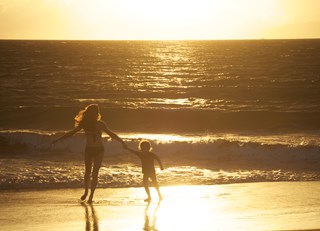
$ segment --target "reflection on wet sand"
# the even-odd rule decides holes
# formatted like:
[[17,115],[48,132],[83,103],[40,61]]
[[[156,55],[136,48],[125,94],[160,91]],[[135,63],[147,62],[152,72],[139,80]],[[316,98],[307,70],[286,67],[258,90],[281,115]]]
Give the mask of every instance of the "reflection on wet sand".
[[88,231],[99,231],[99,221],[93,205],[92,204],[88,204],[84,203],[82,204],[85,209],[85,221],[86,219],[85,230]]
[[154,206],[150,203],[147,204],[145,211],[145,219],[144,226],[143,230],[148,231],[158,231],[156,227],[156,223],[158,210],[160,206],[161,202],[158,202],[156,206]]

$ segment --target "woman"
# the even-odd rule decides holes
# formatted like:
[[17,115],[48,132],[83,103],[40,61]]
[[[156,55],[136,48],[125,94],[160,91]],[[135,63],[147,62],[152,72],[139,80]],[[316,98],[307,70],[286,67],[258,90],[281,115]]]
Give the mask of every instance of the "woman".
[[102,131],[106,132],[110,137],[122,143],[124,149],[126,146],[123,140],[110,130],[108,128],[105,123],[101,120],[101,116],[99,110],[98,104],[92,104],[81,110],[75,118],[75,128],[59,138],[52,142],[54,144],[57,142],[73,135],[83,129],[85,133],[86,138],[85,159],[85,172],[84,181],[85,191],[83,195],[81,196],[81,200],[85,200],[87,196],[90,182],[90,177],[92,174],[91,189],[90,195],[87,203],[92,203],[92,201],[97,184],[98,180],[98,174],[102,161],[104,153],[104,148],[102,140]]

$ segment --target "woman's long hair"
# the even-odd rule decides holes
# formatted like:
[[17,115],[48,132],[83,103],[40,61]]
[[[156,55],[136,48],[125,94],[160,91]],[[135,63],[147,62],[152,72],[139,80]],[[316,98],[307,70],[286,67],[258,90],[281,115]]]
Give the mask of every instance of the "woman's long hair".
[[95,130],[95,128],[96,122],[100,120],[101,118],[101,117],[98,105],[96,104],[90,104],[83,110],[81,110],[75,118],[75,127],[79,126],[80,124],[82,125],[84,129],[91,130]]

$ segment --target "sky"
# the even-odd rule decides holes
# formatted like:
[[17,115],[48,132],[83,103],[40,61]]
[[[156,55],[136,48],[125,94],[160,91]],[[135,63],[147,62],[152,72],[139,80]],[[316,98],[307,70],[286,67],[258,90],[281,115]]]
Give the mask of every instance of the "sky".
[[215,39],[283,39],[306,38],[320,38],[320,0],[0,0],[0,39],[74,39],[78,40],[87,39],[93,40],[97,39],[108,40],[151,40],[170,39],[174,40]]

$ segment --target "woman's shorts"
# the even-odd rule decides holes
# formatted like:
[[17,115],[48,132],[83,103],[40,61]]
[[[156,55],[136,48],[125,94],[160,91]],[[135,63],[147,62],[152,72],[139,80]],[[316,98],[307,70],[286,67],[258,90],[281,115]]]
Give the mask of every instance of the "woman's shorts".
[[85,155],[92,158],[100,157],[104,155],[104,147],[86,147],[85,150]]

